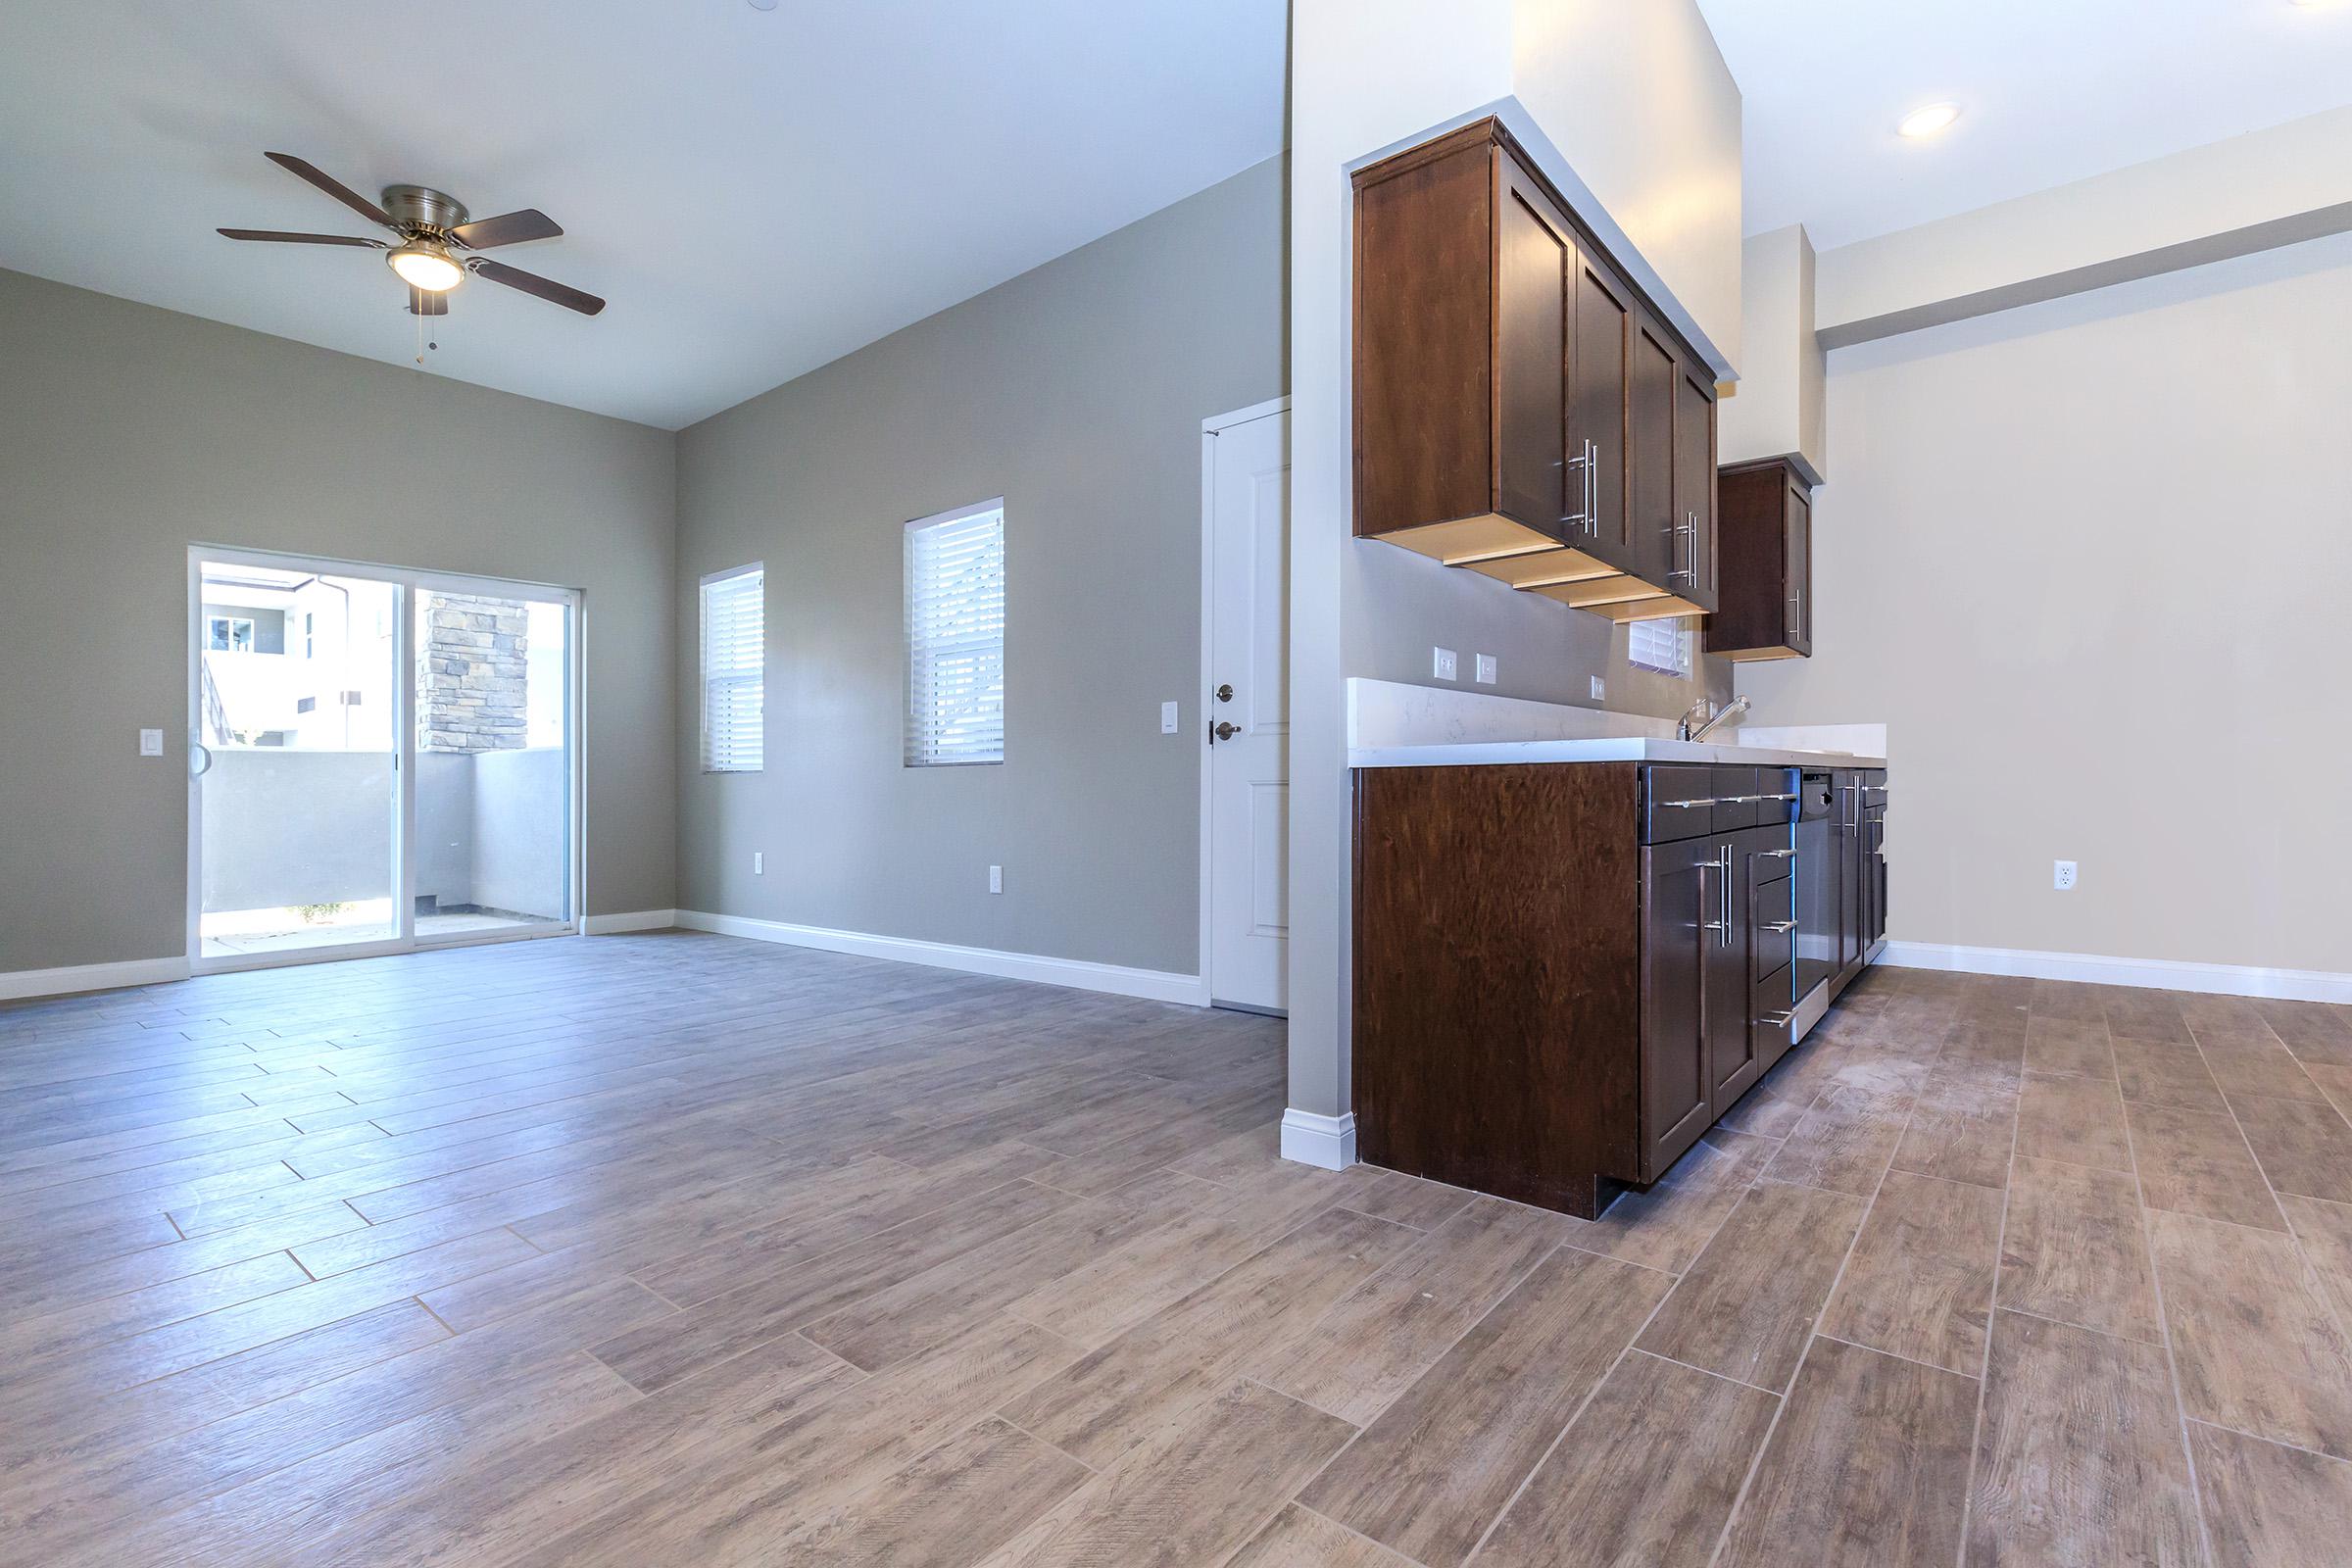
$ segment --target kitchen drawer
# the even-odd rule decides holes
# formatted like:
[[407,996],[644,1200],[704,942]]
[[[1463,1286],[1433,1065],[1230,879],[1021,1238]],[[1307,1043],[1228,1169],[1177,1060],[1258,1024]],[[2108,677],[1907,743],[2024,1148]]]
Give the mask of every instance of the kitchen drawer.
[[1715,829],[1716,769],[1703,765],[1658,763],[1643,767],[1643,801],[1642,834],[1642,843],[1664,843],[1706,835]]
[[1759,769],[1751,766],[1716,765],[1712,770],[1716,804],[1712,815],[1713,829],[1718,832],[1738,831],[1756,825],[1759,788],[1757,780]]
[[1757,825],[1774,826],[1797,820],[1797,797],[1800,787],[1800,774],[1797,768],[1768,768],[1758,769],[1758,793],[1766,797],[1758,803],[1755,820]]
[[1794,933],[1793,879],[1788,875],[1789,858],[1776,853],[1749,856],[1750,976],[1759,981],[1788,965],[1793,956]]
[[1794,1001],[1792,987],[1793,969],[1786,966],[1757,980],[1752,987],[1749,1008],[1751,1039],[1757,1056],[1767,1072],[1792,1046]]

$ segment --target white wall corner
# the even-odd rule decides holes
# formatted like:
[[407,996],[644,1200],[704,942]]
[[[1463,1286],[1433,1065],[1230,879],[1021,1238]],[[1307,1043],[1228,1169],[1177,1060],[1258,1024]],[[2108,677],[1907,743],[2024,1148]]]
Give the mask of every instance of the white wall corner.
[[1345,1169],[1356,1163],[1355,1116],[1350,1112],[1332,1117],[1292,1107],[1287,1109],[1281,1124],[1280,1151],[1283,1159],[1331,1170]]
[[678,911],[671,909],[653,909],[603,914],[590,914],[584,920],[584,933],[593,936],[669,929],[678,925]]
[[1880,961],[1891,966],[2266,999],[2352,1004],[2352,973],[2234,965],[1889,940]]
[[40,969],[0,972],[0,1001],[69,995],[187,980],[191,972],[188,958],[180,956]]

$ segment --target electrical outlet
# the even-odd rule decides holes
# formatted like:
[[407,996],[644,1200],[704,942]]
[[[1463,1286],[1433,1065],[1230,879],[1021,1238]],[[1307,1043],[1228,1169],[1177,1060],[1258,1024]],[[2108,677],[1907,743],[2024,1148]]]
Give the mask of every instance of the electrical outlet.
[[1450,681],[1457,679],[1457,659],[1454,650],[1440,647],[1434,649],[1434,673],[1437,678]]
[[1001,866],[992,864],[988,868],[988,891],[993,895],[1001,895],[1003,891],[1003,874]]
[[755,875],[763,875],[764,867],[764,858],[763,852],[755,851],[753,858],[754,864],[753,868]]
[[1164,702],[1160,709],[1160,732],[1164,735],[1176,734],[1179,730],[1179,706],[1177,702]]
[[1474,678],[1477,683],[1492,685],[1496,683],[1497,675],[1495,656],[1487,654],[1477,654],[1474,662]]
[[2054,860],[2053,865],[2053,889],[2060,891],[2072,890],[2076,885],[2078,878],[2078,869],[2077,862],[2070,860]]
[[1605,682],[1602,676],[1594,675],[1590,678],[1590,699],[1596,702],[1605,701]]
[[163,730],[148,728],[139,730],[139,753],[140,757],[157,758],[163,757]]

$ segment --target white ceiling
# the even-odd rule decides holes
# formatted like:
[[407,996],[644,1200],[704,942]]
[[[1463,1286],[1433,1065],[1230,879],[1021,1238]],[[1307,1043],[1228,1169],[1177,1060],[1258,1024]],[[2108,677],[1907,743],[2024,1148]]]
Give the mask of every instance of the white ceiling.
[[499,258],[610,300],[594,320],[475,278],[458,290],[429,359],[434,372],[669,428],[695,421],[1110,231],[1282,150],[1288,8],[1279,0],[787,0],[766,14],[740,0],[415,0],[366,7],[299,0],[71,0],[0,5],[0,266],[383,361],[412,363],[416,324],[379,254],[338,248],[239,244],[214,234],[219,225],[368,235],[368,222],[263,159],[265,149],[295,153],[369,197],[392,181],[439,187],[482,217],[534,205],[565,227],[564,237],[497,251]]
[[[2352,0],[2303,7],[2286,0],[1698,0],[1744,98],[1745,229],[1751,234],[1804,221],[1817,248],[1834,247],[2352,103]],[[1911,109],[1946,99],[1964,105],[1963,118],[1941,137],[1914,142],[1897,137],[1893,126]]]

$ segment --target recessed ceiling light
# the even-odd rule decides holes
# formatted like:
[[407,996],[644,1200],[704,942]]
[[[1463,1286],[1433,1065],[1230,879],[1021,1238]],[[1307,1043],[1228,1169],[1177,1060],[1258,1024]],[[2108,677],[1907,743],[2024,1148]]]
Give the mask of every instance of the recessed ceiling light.
[[779,0],[747,0],[754,9],[764,12],[774,11]]
[[1961,111],[1959,104],[1946,102],[1926,106],[1911,113],[1898,123],[1898,133],[1907,138],[1920,139],[1935,136],[1947,128],[1960,117]]

